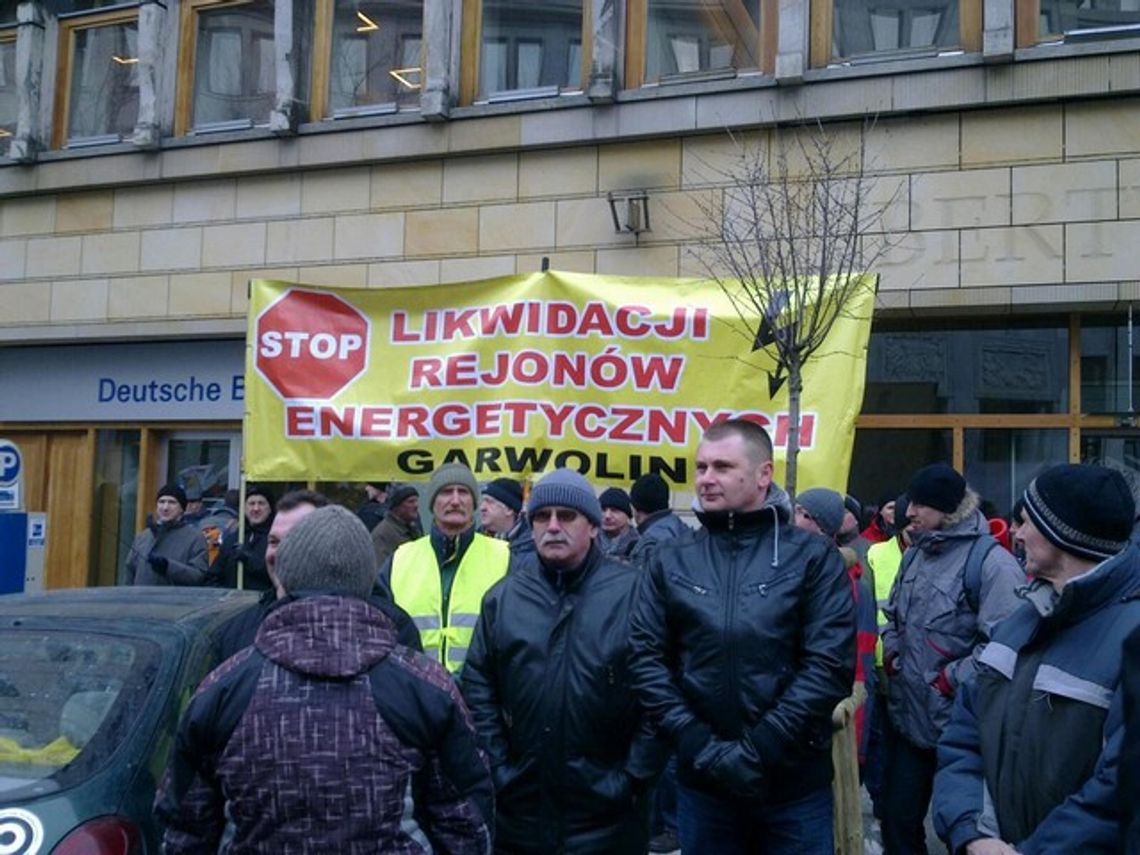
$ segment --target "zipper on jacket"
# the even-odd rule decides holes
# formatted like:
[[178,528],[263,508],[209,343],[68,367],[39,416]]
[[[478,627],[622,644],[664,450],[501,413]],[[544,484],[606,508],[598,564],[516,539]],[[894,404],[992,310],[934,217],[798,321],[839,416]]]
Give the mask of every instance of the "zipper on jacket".
[[[726,682],[724,688],[727,703],[738,717],[736,694],[733,690],[736,685],[736,657],[734,647],[731,641],[733,623],[735,619],[737,593],[737,562],[741,551],[739,542],[733,533],[730,537],[729,577],[726,588],[726,610],[723,637],[726,659]],[[728,527],[732,530],[734,515],[730,514]]]

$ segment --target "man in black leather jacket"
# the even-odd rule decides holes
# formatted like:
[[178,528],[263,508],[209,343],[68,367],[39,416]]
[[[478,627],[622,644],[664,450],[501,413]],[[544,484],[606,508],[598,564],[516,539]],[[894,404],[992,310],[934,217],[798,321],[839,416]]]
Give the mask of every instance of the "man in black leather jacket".
[[830,740],[832,709],[851,691],[855,653],[855,621],[850,585],[838,551],[822,537],[788,526],[791,508],[786,494],[772,482],[772,445],[767,433],[755,423],[732,419],[707,430],[696,459],[696,484],[704,531],[658,552],[651,560],[638,591],[632,619],[634,683],[646,712],[677,751],[679,828],[683,852],[752,853],[833,853]]
[[630,684],[628,616],[638,570],[604,557],[595,542],[603,511],[589,484],[578,473],[561,468],[545,476],[534,489],[528,506],[537,552],[514,554],[508,575],[487,592],[462,674],[462,687],[483,748],[490,758],[496,798],[496,853],[587,854],[645,853],[648,835],[648,791],[665,758],[637,703]]

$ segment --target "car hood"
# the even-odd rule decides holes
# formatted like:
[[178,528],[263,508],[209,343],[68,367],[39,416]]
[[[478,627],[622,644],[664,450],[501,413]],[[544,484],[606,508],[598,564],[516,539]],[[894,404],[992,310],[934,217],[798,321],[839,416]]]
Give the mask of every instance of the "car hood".
[[331,595],[315,595],[301,598],[273,610],[267,615],[258,632],[255,645],[263,655],[285,668],[299,673],[328,678],[347,678],[364,672],[391,653],[397,638],[395,625],[381,612],[361,599]]

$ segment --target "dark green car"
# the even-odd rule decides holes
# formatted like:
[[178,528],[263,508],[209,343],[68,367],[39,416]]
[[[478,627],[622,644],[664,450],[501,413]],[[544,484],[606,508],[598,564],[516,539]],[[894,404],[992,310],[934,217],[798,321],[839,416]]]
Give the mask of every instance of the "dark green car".
[[151,814],[155,790],[165,768],[178,719],[196,685],[217,663],[212,647],[216,629],[230,617],[257,600],[254,594],[213,589],[132,587],[64,591],[0,597],[0,851],[8,855],[121,855],[159,852],[159,831]]

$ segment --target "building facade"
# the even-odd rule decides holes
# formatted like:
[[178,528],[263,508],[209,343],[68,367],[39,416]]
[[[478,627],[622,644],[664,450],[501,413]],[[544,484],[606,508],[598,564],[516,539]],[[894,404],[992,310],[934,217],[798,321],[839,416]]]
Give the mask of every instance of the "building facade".
[[[29,509],[49,512],[48,586],[109,583],[162,480],[188,477],[215,494],[238,480],[247,281],[259,277],[359,288],[452,283],[540,269],[674,277],[704,273],[693,254],[705,201],[724,193],[723,171],[741,142],[774,152],[787,128],[816,122],[877,179],[895,244],[883,262],[851,487],[866,500],[899,491],[914,468],[936,458],[952,461],[1002,512],[1043,462],[1098,459],[1130,469],[1140,465],[1130,307],[1140,294],[1140,8],[1134,0],[888,0],[874,5],[846,0],[561,0],[540,4],[515,0],[176,0],[108,5],[94,0],[0,2],[0,234],[0,433],[25,449]],[[645,195],[650,231],[615,230],[609,198]]]

